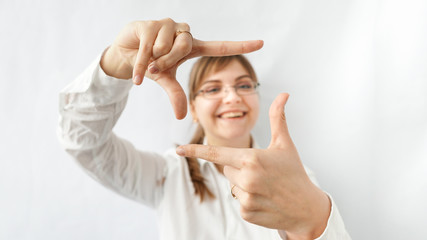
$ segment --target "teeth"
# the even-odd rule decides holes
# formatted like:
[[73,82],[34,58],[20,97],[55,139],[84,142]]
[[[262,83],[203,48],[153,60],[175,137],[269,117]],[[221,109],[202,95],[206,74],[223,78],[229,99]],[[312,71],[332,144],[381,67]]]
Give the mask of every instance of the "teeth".
[[234,118],[243,116],[243,112],[229,112],[222,114],[221,118],[222,117],[223,118]]

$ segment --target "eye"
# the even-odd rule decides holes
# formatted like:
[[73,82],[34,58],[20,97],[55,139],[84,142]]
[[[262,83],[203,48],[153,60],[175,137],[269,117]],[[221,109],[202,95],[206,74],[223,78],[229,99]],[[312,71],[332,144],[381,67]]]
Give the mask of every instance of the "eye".
[[209,94],[213,94],[217,93],[221,91],[221,87],[219,86],[210,86],[206,88],[203,91],[204,93]]
[[249,90],[253,88],[254,88],[254,84],[251,82],[242,82],[238,84],[235,86],[239,89],[245,90]]

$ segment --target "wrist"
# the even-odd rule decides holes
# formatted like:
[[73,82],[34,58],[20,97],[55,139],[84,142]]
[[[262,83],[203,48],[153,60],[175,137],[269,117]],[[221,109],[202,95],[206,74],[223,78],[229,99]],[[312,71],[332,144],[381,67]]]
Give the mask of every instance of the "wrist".
[[297,239],[315,239],[321,236],[326,229],[331,210],[331,202],[327,194],[313,184],[314,189],[311,193],[310,202],[308,207],[310,210],[310,214],[309,214],[304,222],[304,225],[299,227],[298,231],[286,231],[287,237],[288,240]]
[[117,49],[116,49],[113,44],[112,46],[108,47],[105,51],[101,58],[100,65],[103,71],[109,76],[121,79],[128,79],[132,78],[132,73],[133,69],[131,65],[124,61],[123,58]]
[[314,216],[312,219],[312,227],[310,232],[310,236],[314,239],[320,237],[326,228],[331,211],[331,202],[327,194],[320,189],[316,187],[318,196],[313,204],[315,206],[314,211]]

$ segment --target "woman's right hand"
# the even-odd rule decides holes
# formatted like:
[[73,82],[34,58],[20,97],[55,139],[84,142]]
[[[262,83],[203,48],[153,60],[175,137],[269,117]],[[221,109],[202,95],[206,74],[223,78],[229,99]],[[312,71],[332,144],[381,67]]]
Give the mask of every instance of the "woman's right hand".
[[247,53],[260,49],[263,45],[263,41],[259,40],[235,42],[223,41],[203,41],[193,38],[191,34],[189,25],[185,23],[177,23],[171,19],[163,19],[158,21],[137,21],[126,25],[106,52],[101,60],[101,68],[109,75],[117,78],[126,79],[132,78],[136,85],[141,85],[144,76],[145,76],[159,83],[162,88],[167,92],[174,110],[175,114],[178,119],[184,118],[187,112],[187,103],[185,94],[182,88],[176,79],[176,71],[179,65],[191,58],[201,56],[223,56]]

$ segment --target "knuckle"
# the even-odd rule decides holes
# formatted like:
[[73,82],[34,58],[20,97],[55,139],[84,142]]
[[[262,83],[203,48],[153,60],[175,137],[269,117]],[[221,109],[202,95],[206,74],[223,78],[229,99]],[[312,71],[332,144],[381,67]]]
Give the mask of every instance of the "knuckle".
[[175,23],[175,21],[171,18],[168,17],[161,20],[162,21],[166,23],[170,23],[168,24],[172,23]]
[[207,151],[207,156],[212,159],[216,160],[218,158],[218,154],[215,148],[211,146],[208,146]]
[[171,68],[176,63],[174,59],[170,57],[162,57],[157,60],[156,59],[156,64],[158,68],[162,71]]
[[194,156],[195,152],[194,148],[192,147],[194,146],[189,145],[187,146],[183,146],[184,152],[185,150],[186,155],[193,156]]
[[242,158],[243,158],[242,163],[243,168],[251,169],[255,169],[256,170],[259,166],[259,162],[257,157],[255,153],[251,152],[250,154],[244,154]]
[[169,68],[170,66],[168,59],[160,59],[156,61],[156,65],[161,71]]
[[251,160],[247,158],[244,157],[242,161],[242,167],[246,169],[247,168],[251,165],[252,165]]
[[148,28],[152,28],[157,26],[158,22],[158,21],[153,20],[149,20],[145,22],[145,24]]
[[227,52],[227,47],[225,43],[223,42],[222,42],[219,47],[219,51],[221,55],[225,55]]
[[181,23],[179,24],[181,29],[185,31],[190,31],[190,27],[189,24],[185,23]]
[[157,56],[158,57],[162,56],[168,53],[170,49],[170,47],[165,43],[156,43],[153,48],[153,52],[155,52]]
[[253,195],[251,194],[241,194],[244,196],[240,196],[240,203],[243,208],[247,211],[254,211],[258,209],[257,202],[255,200]]
[[247,52],[245,43],[244,42],[241,46],[240,52],[241,51],[243,53]]
[[254,215],[253,211],[251,211],[245,208],[241,205],[240,212],[241,217],[246,221],[249,222],[253,222],[254,220]]
[[229,175],[231,172],[232,171],[230,166],[225,165],[223,169],[224,174],[225,176],[229,176]]
[[152,50],[152,44],[145,42],[143,43],[141,43],[140,46],[140,51],[141,51],[145,54],[151,54]]
[[134,68],[136,71],[142,71],[143,67],[144,69],[144,64],[140,63],[135,63]]
[[176,47],[178,52],[179,52],[186,55],[187,54],[188,54],[191,49],[190,43],[189,45],[186,41],[179,41],[181,42],[177,43]]
[[255,192],[256,188],[257,190],[257,185],[256,181],[254,181],[252,176],[251,174],[243,173],[244,176],[245,174],[245,180],[242,181],[241,185],[244,190],[248,192]]

